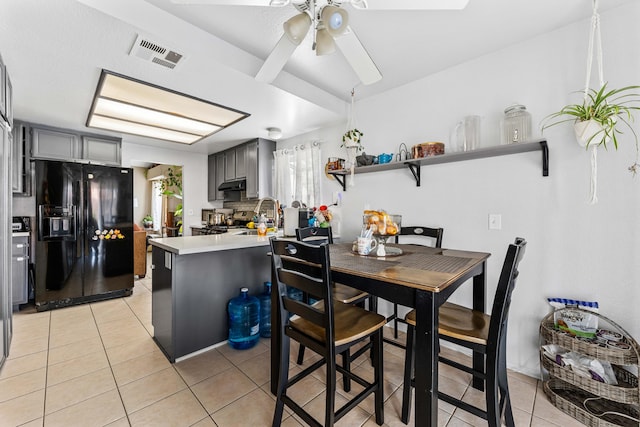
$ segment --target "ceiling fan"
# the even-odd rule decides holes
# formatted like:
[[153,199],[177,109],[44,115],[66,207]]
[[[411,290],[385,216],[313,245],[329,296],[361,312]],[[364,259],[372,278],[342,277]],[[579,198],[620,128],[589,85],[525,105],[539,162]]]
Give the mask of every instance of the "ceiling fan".
[[341,5],[349,2],[355,10],[444,10],[465,9],[469,0],[170,0],[174,3],[249,6],[282,7],[292,5],[299,13],[283,23],[284,33],[256,75],[256,80],[271,83],[280,72],[297,47],[306,36],[311,26],[315,29],[312,48],[318,56],[333,53],[338,48],[364,85],[368,85],[379,81],[382,77],[381,73],[354,32],[348,24],[349,20],[347,11]]

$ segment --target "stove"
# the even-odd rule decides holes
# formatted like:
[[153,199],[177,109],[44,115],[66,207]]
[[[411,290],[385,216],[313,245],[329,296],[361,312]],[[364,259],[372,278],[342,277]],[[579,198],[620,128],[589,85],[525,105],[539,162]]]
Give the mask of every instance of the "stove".
[[201,234],[208,235],[222,234],[227,232],[229,227],[225,226],[207,226],[202,228],[201,233]]

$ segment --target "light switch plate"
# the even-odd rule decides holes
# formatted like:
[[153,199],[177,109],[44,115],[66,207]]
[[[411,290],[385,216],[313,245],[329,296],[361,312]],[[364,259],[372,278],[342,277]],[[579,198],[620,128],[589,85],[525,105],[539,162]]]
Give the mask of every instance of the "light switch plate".
[[499,214],[489,214],[488,224],[488,228],[491,230],[500,230],[501,228],[501,215]]

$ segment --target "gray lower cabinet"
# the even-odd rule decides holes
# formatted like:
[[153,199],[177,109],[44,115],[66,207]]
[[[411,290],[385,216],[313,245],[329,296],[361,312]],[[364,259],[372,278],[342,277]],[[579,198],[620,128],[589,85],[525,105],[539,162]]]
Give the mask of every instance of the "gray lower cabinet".
[[227,304],[229,300],[239,295],[241,287],[248,287],[250,294],[256,295],[262,292],[264,282],[270,280],[271,275],[269,251],[269,246],[254,247],[181,255],[172,253],[152,244],[152,322],[154,329],[154,339],[172,363],[178,358],[228,340]]
[[119,166],[121,165],[121,139],[97,135],[85,134],[68,130],[33,124],[31,128],[31,158],[75,161],[97,164]]
[[24,304],[28,302],[28,275],[29,253],[29,236],[13,236],[12,241],[12,279],[11,283],[12,289],[12,304],[14,307],[20,304]]

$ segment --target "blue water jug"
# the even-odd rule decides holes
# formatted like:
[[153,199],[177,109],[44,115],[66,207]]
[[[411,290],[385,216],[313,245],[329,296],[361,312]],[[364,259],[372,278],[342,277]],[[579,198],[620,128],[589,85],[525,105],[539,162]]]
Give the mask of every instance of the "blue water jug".
[[259,329],[261,337],[270,338],[271,336],[271,282],[264,282],[264,292],[258,296],[260,304],[260,325]]
[[230,300],[228,304],[229,328],[229,333],[228,342],[231,347],[237,349],[248,349],[254,346],[258,342],[259,337],[260,304],[258,298],[248,295],[248,288],[241,288],[239,296]]

